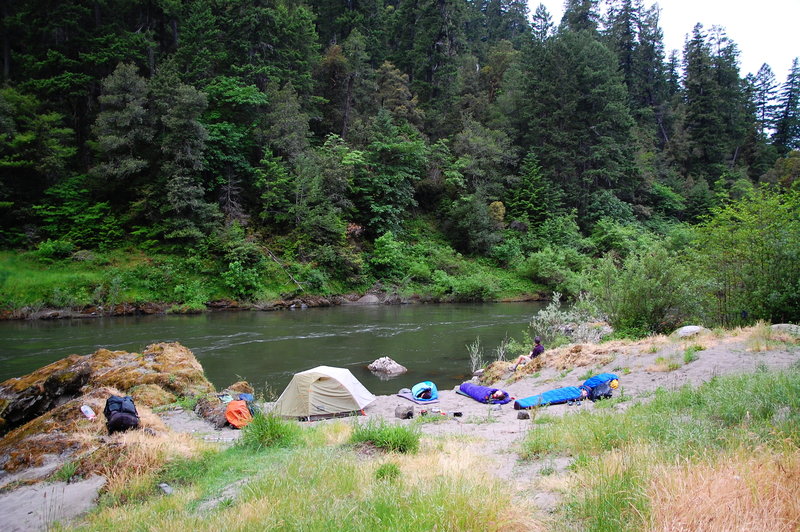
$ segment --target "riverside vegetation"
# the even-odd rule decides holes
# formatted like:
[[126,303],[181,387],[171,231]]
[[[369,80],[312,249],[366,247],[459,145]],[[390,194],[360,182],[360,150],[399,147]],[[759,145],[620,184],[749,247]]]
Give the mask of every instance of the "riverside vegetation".
[[260,308],[285,300],[382,290],[391,300],[482,301],[559,291],[566,299],[587,292],[622,335],[662,332],[690,319],[710,326],[799,319],[797,178],[800,165],[800,68],[796,60],[781,84],[768,65],[745,77],[739,71],[737,45],[718,27],[695,26],[682,51],[665,51],[657,6],[626,0],[606,2],[569,0],[559,24],[541,4],[531,14],[522,0],[443,0],[436,5],[401,1],[373,2],[204,0],[170,3],[64,1],[47,10],[34,0],[22,0],[3,10],[4,45],[0,107],[0,308],[4,318],[38,317],[41,309],[58,308],[97,314],[130,312],[154,302],[153,311],[198,312],[224,299]]

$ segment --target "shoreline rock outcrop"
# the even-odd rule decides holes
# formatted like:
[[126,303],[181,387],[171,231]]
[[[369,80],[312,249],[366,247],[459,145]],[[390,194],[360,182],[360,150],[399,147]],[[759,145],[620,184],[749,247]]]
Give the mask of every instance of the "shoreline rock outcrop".
[[[202,367],[189,349],[177,343],[159,343],[148,346],[141,354],[100,349],[90,355],[72,355],[48,365],[22,377],[8,379],[0,384],[0,435],[32,420],[57,406],[97,388],[110,387],[135,396],[139,387],[153,385],[161,389],[159,403],[166,404],[174,400],[175,396],[194,396],[213,392],[215,387],[206,379]],[[147,397],[155,397],[151,390]]]
[[388,378],[397,376],[407,372],[407,368],[398,363],[389,357],[385,356],[380,358],[379,358],[367,366],[367,369],[376,374],[380,377],[384,377]]

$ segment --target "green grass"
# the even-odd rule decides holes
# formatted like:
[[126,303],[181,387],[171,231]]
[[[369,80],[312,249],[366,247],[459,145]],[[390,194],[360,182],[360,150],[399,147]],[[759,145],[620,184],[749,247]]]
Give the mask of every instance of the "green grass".
[[414,417],[412,423],[419,425],[424,424],[435,424],[439,423],[446,422],[451,418],[449,416],[438,413],[429,413],[425,415],[418,415]]
[[400,478],[401,470],[397,464],[390,462],[382,464],[375,470],[375,479],[380,480],[394,481]]
[[283,448],[295,447],[301,444],[303,440],[302,428],[297,422],[283,419],[276,415],[256,413],[251,422],[243,428],[241,437],[238,441],[237,445],[255,450],[278,447]]
[[486,424],[499,422],[499,418],[493,414],[493,409],[489,408],[484,416],[470,416],[465,419],[464,423],[475,424]]
[[704,350],[704,347],[700,345],[691,345],[686,348],[684,352],[683,360],[686,365],[697,360],[699,357],[697,354],[697,352]]
[[[779,373],[762,370],[750,375],[715,378],[696,389],[686,386],[675,391],[658,390],[649,403],[633,405],[623,413],[580,411],[572,415],[553,420],[546,428],[531,428],[522,445],[522,457],[527,458],[550,454],[597,454],[637,442],[656,445],[676,456],[692,456],[708,448],[725,448],[738,445],[744,440],[767,444],[779,437],[800,443],[800,369],[796,366],[790,371]],[[785,405],[791,414],[777,423],[773,417],[778,409]]]
[[[521,529],[525,521],[497,480],[445,468],[440,471],[431,468],[431,456],[403,454],[388,462],[365,458],[350,446],[333,444],[330,439],[348,428],[346,424],[337,423],[309,429],[308,445],[301,448],[260,448],[237,446],[222,450],[210,450],[198,458],[173,461],[152,481],[148,497],[128,500],[125,505],[110,505],[107,500],[75,530],[186,530],[209,531],[230,530],[306,530],[310,531],[349,530],[356,531]],[[156,486],[166,482],[176,491],[165,496]],[[387,429],[377,424],[368,427],[374,433]]]
[[70,482],[75,476],[77,471],[78,463],[69,461],[65,463],[62,467],[55,472],[51,478],[51,479],[55,481]]
[[[582,489],[570,491],[560,516],[567,527],[580,523],[583,530],[606,531],[632,531],[646,529],[649,509],[647,491],[653,464],[672,464],[704,460],[712,453],[731,452],[744,448],[753,451],[766,448],[782,449],[800,446],[800,364],[787,371],[775,372],[762,368],[751,374],[715,378],[696,388],[686,386],[674,391],[659,389],[649,402],[634,405],[620,413],[604,410],[580,411],[571,415],[549,419],[546,426],[532,425],[521,445],[520,456],[525,459],[562,455],[575,457],[570,469]],[[597,403],[601,406],[612,406],[625,396]]]
[[369,443],[384,450],[405,453],[414,453],[418,451],[420,443],[420,432],[416,426],[393,425],[381,420],[377,421],[372,419],[365,423],[355,424],[350,441],[355,444],[360,443]]

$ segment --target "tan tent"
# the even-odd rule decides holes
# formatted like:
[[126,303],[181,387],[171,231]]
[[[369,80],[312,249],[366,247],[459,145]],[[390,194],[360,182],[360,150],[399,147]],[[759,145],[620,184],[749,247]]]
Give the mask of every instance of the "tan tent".
[[296,417],[329,416],[361,410],[376,399],[353,375],[348,369],[325,366],[320,366],[295,374],[290,382],[275,404],[273,412],[279,415],[287,417]]

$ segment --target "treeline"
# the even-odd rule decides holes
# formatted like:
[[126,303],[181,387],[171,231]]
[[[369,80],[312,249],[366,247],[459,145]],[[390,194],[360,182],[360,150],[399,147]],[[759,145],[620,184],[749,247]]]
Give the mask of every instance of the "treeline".
[[[671,257],[699,241],[676,236],[753,201],[787,204],[790,223],[798,213],[791,191],[800,173],[800,68],[796,59],[783,84],[765,63],[756,76],[740,77],[737,47],[720,28],[696,27],[681,53],[665,53],[657,8],[635,0],[614,0],[602,13],[596,0],[566,0],[564,18],[557,24],[542,4],[532,14],[523,0],[305,0],[195,0],[183,2],[75,1],[25,1],[2,4],[3,87],[0,91],[0,244],[9,249],[34,249],[51,260],[81,249],[104,250],[127,247],[214,259],[216,271],[238,298],[258,298],[270,261],[296,267],[298,285],[320,291],[410,279],[452,293],[460,273],[416,241],[424,219],[434,242],[514,271],[526,278],[574,295],[596,282],[600,256],[616,269],[646,266],[627,264],[655,242]],[[709,303],[692,308],[693,315],[715,313],[715,320],[800,317],[796,271],[762,311],[736,307],[732,293],[745,289],[740,279],[718,280],[714,264],[707,268]],[[625,325],[656,330],[655,317]],[[685,316],[668,304],[669,322]]]

